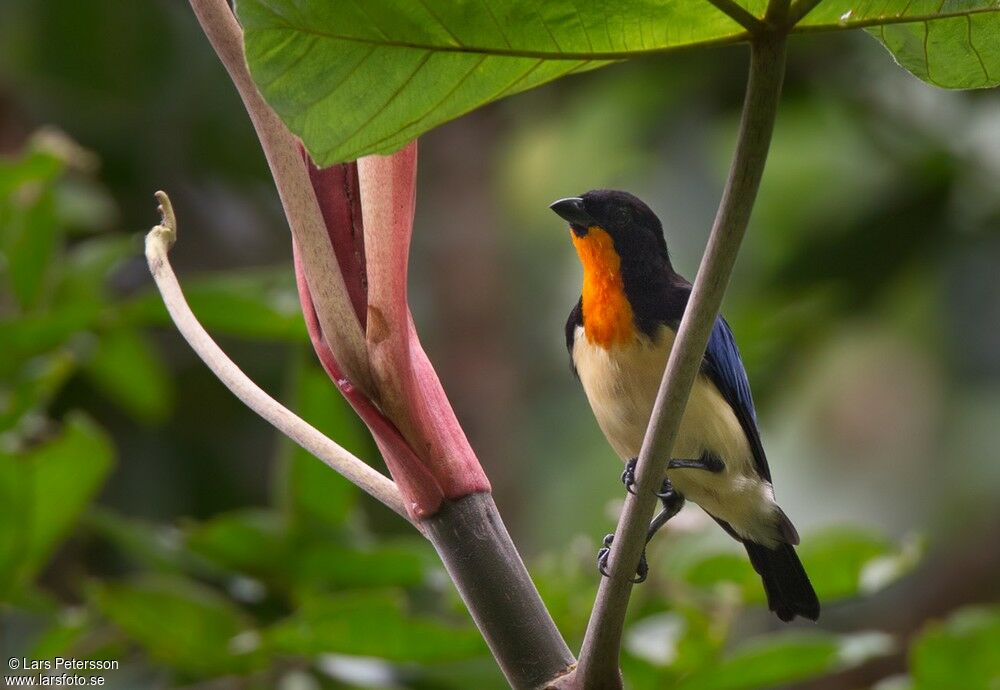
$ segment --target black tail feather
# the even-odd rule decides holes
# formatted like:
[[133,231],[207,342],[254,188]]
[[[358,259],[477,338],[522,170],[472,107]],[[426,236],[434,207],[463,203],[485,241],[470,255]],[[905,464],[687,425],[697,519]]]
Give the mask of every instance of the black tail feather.
[[818,619],[820,608],[818,598],[792,545],[788,544],[780,544],[774,549],[749,541],[743,541],[751,563],[762,579],[769,607],[782,621],[790,621],[797,615],[814,621]]

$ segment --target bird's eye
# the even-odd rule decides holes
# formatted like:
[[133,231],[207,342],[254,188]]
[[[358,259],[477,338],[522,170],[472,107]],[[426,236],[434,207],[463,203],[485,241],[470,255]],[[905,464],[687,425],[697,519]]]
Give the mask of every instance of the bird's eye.
[[622,207],[615,210],[614,215],[614,219],[617,224],[623,225],[628,223],[631,219],[631,215],[629,209]]

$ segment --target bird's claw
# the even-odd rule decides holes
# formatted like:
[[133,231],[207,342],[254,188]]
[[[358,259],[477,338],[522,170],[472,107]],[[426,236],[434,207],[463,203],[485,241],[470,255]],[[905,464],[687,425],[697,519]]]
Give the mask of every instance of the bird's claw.
[[659,492],[654,492],[658,498],[666,500],[673,499],[676,495],[675,491],[670,480],[668,479],[664,479]]
[[609,574],[607,570],[610,553],[610,546],[614,538],[614,534],[607,534],[604,539],[602,548],[598,550],[597,561],[598,569],[601,575],[605,577],[609,577]]
[[621,475],[621,480],[627,492],[634,495],[636,493],[634,489],[636,480],[635,474],[638,458],[636,457],[628,460],[624,470]]
[[[597,558],[598,569],[601,575],[605,577],[610,577],[608,570],[608,562],[610,555],[611,548],[614,538],[614,534],[607,534],[604,539],[602,548],[598,551]],[[644,582],[648,576],[648,564],[644,548],[636,570],[636,576],[631,580],[635,585]]]

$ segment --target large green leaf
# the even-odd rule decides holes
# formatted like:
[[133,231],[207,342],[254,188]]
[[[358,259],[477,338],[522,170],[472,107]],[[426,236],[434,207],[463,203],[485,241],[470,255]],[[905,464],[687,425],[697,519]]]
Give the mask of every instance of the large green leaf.
[[[521,0],[427,3],[421,0],[371,0],[364,2],[306,2],[291,0],[239,0],[238,11],[245,33],[246,53],[253,77],[267,100],[322,165],[353,159],[365,154],[391,152],[427,130],[485,104],[563,76],[630,58],[691,47],[745,41],[744,29],[705,0],[629,0],[612,4],[587,0],[555,0],[544,3]],[[922,44],[934,68],[933,82],[956,87],[990,86],[1000,76],[1000,53],[995,36],[1000,7],[995,0],[888,0],[875,3],[827,0],[811,12],[796,30],[831,31],[887,24],[886,43],[904,66],[922,76],[900,37],[918,26],[927,26],[932,39]],[[765,1],[745,0],[741,4],[757,16],[763,15]],[[971,46],[977,49],[982,66],[970,71]],[[959,23],[968,25],[968,32],[957,33]]]
[[637,54],[698,43],[732,41],[742,34],[741,27],[707,3],[688,0],[666,4],[652,0],[631,0],[607,5],[578,0],[559,0],[543,3],[520,0],[433,3],[380,0],[365,2],[293,2],[286,0],[240,0],[238,10],[245,32],[247,56],[255,79],[267,99],[322,164],[351,159],[365,153],[392,151],[425,131],[488,102],[543,84],[559,77]]
[[61,436],[23,453],[0,453],[0,598],[12,587],[27,582],[41,569],[99,488],[111,467],[112,448],[104,433],[91,422],[80,415],[70,415]]

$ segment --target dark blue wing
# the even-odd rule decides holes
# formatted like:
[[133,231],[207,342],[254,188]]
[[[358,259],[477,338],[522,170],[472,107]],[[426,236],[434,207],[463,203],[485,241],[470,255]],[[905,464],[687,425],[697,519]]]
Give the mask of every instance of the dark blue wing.
[[715,385],[734,411],[749,441],[758,474],[770,482],[771,478],[756,422],[756,415],[749,383],[734,337],[728,325],[723,318],[719,316],[712,331],[706,351],[703,371]]

